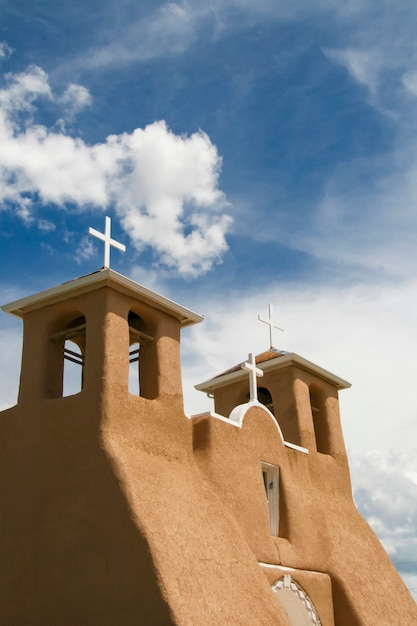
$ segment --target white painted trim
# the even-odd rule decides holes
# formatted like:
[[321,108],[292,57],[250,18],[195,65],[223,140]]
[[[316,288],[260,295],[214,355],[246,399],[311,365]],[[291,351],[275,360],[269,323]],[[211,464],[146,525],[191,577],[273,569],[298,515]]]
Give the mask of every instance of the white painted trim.
[[229,419],[230,422],[234,422],[242,428],[244,418],[249,409],[255,407],[259,408],[266,412],[267,414],[273,422],[274,425],[278,431],[280,437],[283,444],[285,444],[282,432],[279,425],[277,421],[273,415],[266,406],[261,403],[257,400],[254,400],[247,403],[242,404],[235,407],[230,414]]
[[79,295],[105,286],[109,286],[120,292],[142,301],[165,313],[177,318],[183,327],[202,322],[204,317],[158,294],[109,268],[104,268],[92,273],[38,293],[1,306],[3,311],[21,318],[24,313],[38,309],[50,304],[60,302],[71,296]]
[[306,448],[286,441],[284,443],[286,447],[290,448],[303,453],[305,454],[309,454],[309,450]]
[[[274,416],[265,405],[256,400],[236,406],[232,411],[228,417],[223,416],[213,411],[210,411],[209,416],[230,425],[241,429],[243,426],[243,422],[247,412],[250,408],[255,407],[260,408],[265,411],[272,420],[278,432],[284,446],[295,450],[305,454],[309,454],[309,449],[291,443],[284,440],[282,432],[278,423]],[[190,416],[187,416],[190,419],[194,419],[205,415],[209,412]]]
[[262,567],[264,567],[270,569],[274,569],[285,572],[303,572],[327,576],[329,575],[325,572],[321,572],[314,570],[308,570],[291,567],[280,565],[261,562],[257,563]]

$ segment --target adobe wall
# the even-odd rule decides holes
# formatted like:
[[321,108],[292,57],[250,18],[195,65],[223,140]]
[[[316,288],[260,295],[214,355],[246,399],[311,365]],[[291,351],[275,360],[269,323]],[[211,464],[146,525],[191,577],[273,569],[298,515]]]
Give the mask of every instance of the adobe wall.
[[[332,582],[336,626],[374,626],[380,624],[411,626],[417,622],[417,607],[373,532],[357,511],[352,500],[349,473],[345,460],[341,455],[332,456],[311,451],[309,455],[284,446],[274,419],[264,408],[251,407],[246,414],[241,428],[211,416],[197,418],[193,424],[196,460],[201,470],[213,485],[220,499],[227,504],[234,518],[238,521],[245,539],[258,561],[297,569],[328,573]],[[262,461],[279,466],[280,484],[280,537],[270,536],[268,511],[261,471]],[[306,590],[317,607],[323,602],[323,597],[306,583]]]

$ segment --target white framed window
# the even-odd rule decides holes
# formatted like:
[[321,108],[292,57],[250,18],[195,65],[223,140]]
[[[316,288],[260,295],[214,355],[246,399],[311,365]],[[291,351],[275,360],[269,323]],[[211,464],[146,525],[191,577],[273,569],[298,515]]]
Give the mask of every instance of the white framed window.
[[278,467],[268,463],[262,462],[262,474],[268,506],[269,513],[270,529],[272,536],[278,536],[279,532],[279,471]]

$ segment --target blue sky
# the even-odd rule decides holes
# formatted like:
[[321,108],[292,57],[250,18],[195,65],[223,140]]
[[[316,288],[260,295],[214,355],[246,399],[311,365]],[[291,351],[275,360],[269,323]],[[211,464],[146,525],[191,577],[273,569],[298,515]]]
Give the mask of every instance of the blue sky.
[[[413,592],[417,592],[416,332],[417,138],[417,7],[412,0],[286,1],[217,0],[172,2],[92,1],[64,3],[0,0],[0,280],[3,303],[93,271],[102,265],[101,245],[87,236],[88,226],[103,230],[105,214],[112,216],[114,236],[128,246],[126,254],[112,252],[112,268],[205,315],[205,323],[183,334],[183,373],[186,410],[191,413],[206,409],[208,400],[192,386],[268,347],[268,333],[256,319],[273,303],[281,327],[280,348],[296,352],[350,381],[354,386],[341,394],[342,419],[358,503],[385,544]],[[21,330],[18,322],[3,315],[0,324],[3,349],[0,359],[2,409],[14,403],[18,381]]]

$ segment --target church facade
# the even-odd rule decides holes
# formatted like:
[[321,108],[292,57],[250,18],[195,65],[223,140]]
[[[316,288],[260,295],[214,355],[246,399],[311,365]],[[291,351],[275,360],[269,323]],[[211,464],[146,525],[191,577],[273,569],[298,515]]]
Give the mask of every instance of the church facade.
[[[196,387],[214,397],[214,412],[189,417],[184,414],[181,376],[180,329],[202,321],[202,317],[105,267],[99,271],[2,307],[4,311],[22,318],[24,327],[22,363],[18,403],[0,414],[0,486],[2,499],[0,521],[0,623],[5,625],[118,626],[148,625],[215,626],[219,624],[281,626],[414,626],[417,622],[417,607],[374,533],[357,511],[352,498],[348,462],[340,423],[338,393],[350,384],[296,354],[271,349]],[[72,366],[79,372],[79,388],[74,392],[65,389],[65,371]],[[135,392],[129,386],[129,371],[138,368]]]

